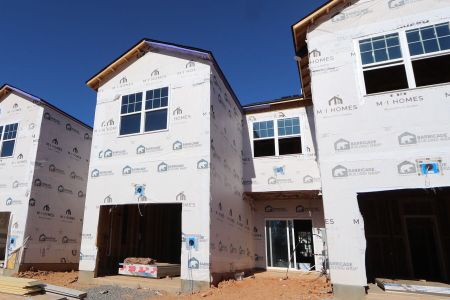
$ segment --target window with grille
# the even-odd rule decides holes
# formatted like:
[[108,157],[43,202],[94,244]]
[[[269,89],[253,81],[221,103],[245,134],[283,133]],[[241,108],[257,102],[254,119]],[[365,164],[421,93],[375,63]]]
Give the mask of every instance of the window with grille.
[[16,140],[18,127],[18,123],[12,123],[14,124],[9,124],[4,126],[0,126],[0,157],[4,158],[13,156]]

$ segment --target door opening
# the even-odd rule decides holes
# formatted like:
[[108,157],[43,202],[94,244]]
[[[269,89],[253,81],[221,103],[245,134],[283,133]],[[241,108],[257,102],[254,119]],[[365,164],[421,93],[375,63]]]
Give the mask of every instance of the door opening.
[[6,257],[7,253],[8,241],[8,234],[10,218],[11,213],[9,212],[0,212],[0,265],[4,267],[6,265],[4,264]]
[[123,263],[126,258],[148,258],[155,259],[157,264],[174,266],[178,268],[178,274],[180,269],[179,265],[181,260],[181,242],[182,238],[181,227],[181,213],[182,209],[181,204],[141,204],[139,205],[130,205],[101,206],[100,213],[97,242],[98,248],[96,272],[95,276],[117,275],[119,270],[119,263]]
[[314,250],[312,230],[312,220],[306,220],[288,219],[286,220],[275,219],[273,220],[266,220],[266,237],[267,267],[278,268],[291,268],[299,270],[311,270],[315,269],[314,256]]
[[436,227],[433,218],[429,217],[405,217],[406,226],[408,237],[413,276],[420,279],[427,279],[433,281],[439,280],[441,271],[440,262],[437,242]]

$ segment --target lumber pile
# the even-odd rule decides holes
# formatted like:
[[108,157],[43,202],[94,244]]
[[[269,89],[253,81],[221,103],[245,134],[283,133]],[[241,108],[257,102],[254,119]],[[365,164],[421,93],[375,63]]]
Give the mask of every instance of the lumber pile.
[[65,287],[58,286],[47,284],[45,284],[44,288],[47,294],[55,294],[66,297],[70,299],[83,299],[88,296],[86,292],[85,292],[67,288]]
[[4,293],[24,296],[26,295],[38,293],[43,291],[43,283],[40,281],[29,279],[20,278],[12,277],[0,276],[0,293]]

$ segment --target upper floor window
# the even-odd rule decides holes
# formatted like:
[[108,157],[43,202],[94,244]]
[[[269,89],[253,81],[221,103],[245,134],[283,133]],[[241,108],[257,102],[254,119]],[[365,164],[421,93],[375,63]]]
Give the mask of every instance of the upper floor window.
[[299,118],[288,118],[286,119],[281,119],[277,120],[278,132],[278,145],[279,155],[294,154],[301,153],[301,144],[300,127]]
[[425,86],[435,84],[450,82],[450,30],[448,22],[406,31],[406,35],[410,54],[415,86]]
[[266,121],[258,122],[253,123],[253,137],[254,153],[254,157],[271,156],[275,155],[275,150],[274,127],[274,123],[271,119],[270,121]]
[[[359,45],[361,60],[363,67],[363,74],[366,92],[367,94],[407,88],[408,86],[406,71],[402,58],[402,53],[398,33],[393,34],[384,35],[359,41]],[[391,73],[393,75],[386,76]]]
[[279,119],[274,122],[273,120],[257,122],[253,123],[253,145],[254,157],[269,156],[292,154],[297,154],[301,153],[301,145],[300,124],[299,117],[287,118]]
[[13,155],[16,140],[18,125],[18,123],[12,123],[14,124],[9,124],[4,126],[0,126],[0,146],[1,148],[0,153],[0,157],[9,157]]
[[124,135],[147,132],[162,130],[167,129],[168,107],[168,87],[158,89],[150,90],[145,93],[145,106],[142,105],[142,100],[143,92],[122,96],[120,130],[120,135]]
[[442,23],[380,36],[362,39],[358,43],[360,56],[362,67],[362,75],[364,82],[365,93],[370,94],[397,90],[450,82],[450,35],[449,22]]
[[373,38],[365,39],[359,42],[361,58],[363,65],[374,63],[382,62],[401,58],[402,56],[398,34],[392,34],[388,35],[385,35]]
[[449,23],[443,23],[406,31],[408,46],[411,56],[420,55],[420,54],[436,52],[450,49],[450,34]]

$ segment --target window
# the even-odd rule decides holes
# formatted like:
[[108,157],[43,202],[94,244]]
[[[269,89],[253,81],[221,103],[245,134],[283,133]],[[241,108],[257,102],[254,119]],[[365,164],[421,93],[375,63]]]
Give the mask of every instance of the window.
[[385,35],[373,38],[366,39],[359,41],[361,58],[363,65],[368,64],[382,62],[402,58],[402,54],[401,52],[399,38],[398,34],[392,34],[388,35]]
[[124,135],[128,134],[139,133],[140,132],[141,122],[142,98],[142,93],[133,94],[122,96],[121,116],[120,131],[120,135]]
[[145,132],[153,131],[162,130],[167,128],[168,102],[168,87],[152,90],[146,92],[146,100],[145,107],[146,111],[145,116]]
[[5,126],[0,126],[0,143],[1,141],[0,147],[1,145],[0,157],[9,157],[13,155],[16,138],[17,135],[18,123],[12,123],[14,124],[9,124]]
[[275,155],[275,150],[274,127],[274,123],[271,119],[271,121],[267,121],[257,122],[253,123],[253,131],[254,157],[271,156]]
[[278,145],[279,155],[294,154],[301,153],[301,144],[300,129],[299,118],[289,118],[287,119],[283,119],[277,120],[278,130]]
[[449,23],[443,23],[434,25],[428,26],[406,31],[406,35],[409,49],[411,55],[412,65],[416,87],[425,86],[435,84],[450,82],[450,53],[447,51],[450,50],[450,32]]
[[436,25],[428,26],[412,30],[406,31],[407,40],[409,49],[411,56],[419,55],[426,53],[431,53],[450,49],[450,34],[449,23],[442,23]]
[[449,22],[422,27],[391,34],[361,39],[358,43],[362,68],[362,78],[364,81],[365,94],[370,94],[431,85],[450,82],[450,33]]
[[[278,119],[275,123],[272,120],[253,123],[253,141],[254,157],[283,155],[292,154],[297,154],[301,153],[301,145],[300,124],[299,117],[288,118]],[[276,128],[273,127],[276,123]]]
[[122,96],[121,111],[120,135],[124,135],[161,130],[167,129],[168,107],[168,87],[158,89],[150,90],[145,93],[145,102],[143,106],[142,100],[143,92]]
[[398,33],[385,35],[359,41],[359,45],[361,60],[363,67],[363,74],[366,92],[368,94],[407,88],[408,84],[405,67],[403,63],[401,47]]

